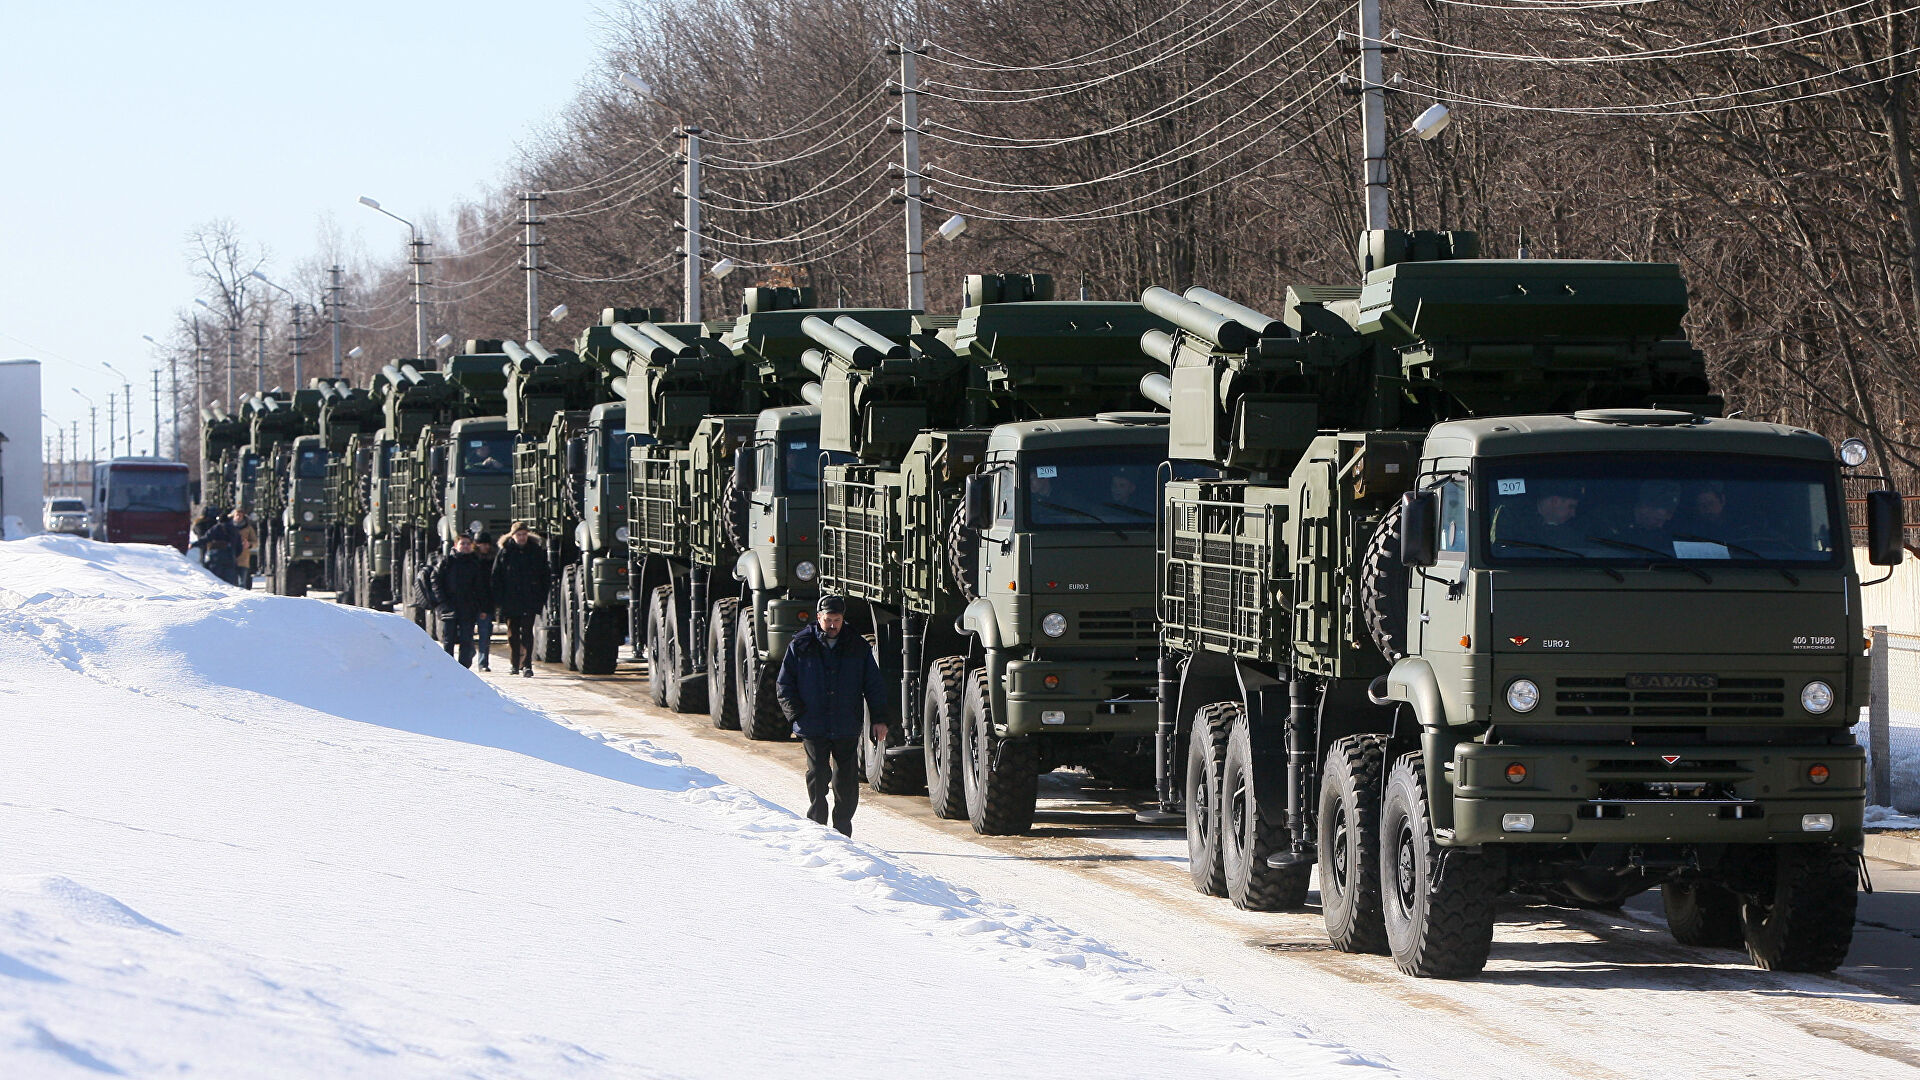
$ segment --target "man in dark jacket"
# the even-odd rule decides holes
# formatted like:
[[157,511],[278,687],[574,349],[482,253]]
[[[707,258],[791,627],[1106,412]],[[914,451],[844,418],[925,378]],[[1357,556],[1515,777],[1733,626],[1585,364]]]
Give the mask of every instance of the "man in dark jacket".
[[434,586],[438,599],[443,641],[449,655],[456,655],[462,666],[471,666],[474,658],[474,633],[480,612],[491,606],[491,588],[486,572],[474,550],[472,537],[462,534],[456,541],[454,552],[442,560],[435,575]]
[[201,548],[203,563],[211,573],[226,583],[237,586],[239,582],[238,556],[243,539],[240,529],[231,521],[218,516],[191,546]]
[[492,571],[493,600],[500,618],[508,623],[510,656],[513,672],[531,678],[533,654],[532,631],[535,618],[546,603],[550,582],[550,576],[546,553],[525,522],[515,522],[494,560]]
[[870,714],[874,737],[886,743],[889,694],[868,642],[860,634],[844,632],[845,602],[840,596],[828,595],[818,600],[814,622],[795,635],[786,652],[777,681],[777,694],[782,709],[805,746],[807,762],[806,780],[810,804],[808,818],[823,825],[828,823],[828,783],[833,790],[832,827],[848,836],[858,799],[858,744]]

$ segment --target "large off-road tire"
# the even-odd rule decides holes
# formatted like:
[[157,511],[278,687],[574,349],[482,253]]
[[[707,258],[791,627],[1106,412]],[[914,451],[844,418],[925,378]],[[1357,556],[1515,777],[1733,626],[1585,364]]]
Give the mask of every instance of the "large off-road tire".
[[1744,943],[1740,896],[1725,887],[1708,882],[1693,881],[1684,883],[1666,882],[1661,887],[1663,905],[1670,932],[1677,943],[1689,946],[1719,948],[1742,948]]
[[777,694],[778,660],[769,662],[762,659],[758,648],[757,613],[744,605],[738,620],[737,669],[736,682],[741,730],[750,741],[782,741],[790,738],[792,725],[779,706]]
[[735,651],[739,643],[738,625],[739,598],[727,597],[715,601],[711,607],[708,622],[708,674],[711,721],[716,729],[737,730],[741,727],[736,682],[738,663]]
[[656,639],[661,665],[668,669],[666,706],[677,713],[704,713],[708,706],[707,680],[704,674],[690,674],[691,665],[675,610],[676,599],[672,585],[663,585],[656,591],[661,597],[661,627],[664,637]]
[[923,757],[929,801],[936,816],[945,819],[958,819],[966,814],[964,759],[960,744],[966,657],[950,656],[935,660],[928,670],[922,710]]
[[563,621],[561,614],[563,610],[560,592],[560,579],[556,577],[549,583],[547,600],[535,617],[532,635],[534,658],[546,663],[557,663],[561,659],[562,651],[559,627]]
[[1857,903],[1858,855],[1833,844],[1783,844],[1776,848],[1771,886],[1757,897],[1746,899],[1742,909],[1744,936],[1749,955],[1755,965],[1768,970],[1800,972],[1830,972],[1843,962],[1852,942]]
[[568,566],[562,574],[560,620],[562,661],[567,670],[579,671],[579,620],[576,567]]
[[731,471],[723,488],[721,504],[723,512],[722,529],[725,540],[734,551],[744,552],[751,548],[747,530],[750,493],[740,481],[740,474],[736,471]]
[[965,766],[963,774],[968,817],[975,832],[987,835],[1013,835],[1026,832],[1032,825],[1037,801],[1038,749],[1032,738],[1002,738],[995,735],[988,674],[983,668],[970,672],[965,684],[962,705],[962,747]]
[[1331,943],[1344,952],[1385,954],[1388,950],[1382,910],[1379,846],[1379,821],[1385,738],[1378,735],[1356,735],[1340,740],[1330,747],[1323,767],[1317,818],[1318,871],[1324,923]]
[[1380,829],[1382,905],[1389,950],[1401,972],[1418,977],[1457,978],[1471,975],[1483,970],[1490,951],[1496,903],[1504,875],[1491,855],[1443,850],[1434,838],[1422,754],[1406,754],[1395,763],[1385,783]]
[[1190,874],[1196,891],[1209,896],[1227,896],[1227,888],[1220,843],[1221,815],[1221,779],[1231,727],[1220,722],[1219,705],[1208,705],[1197,711],[1189,733],[1184,789],[1185,825],[1189,854]]
[[1272,911],[1296,908],[1304,904],[1312,870],[1311,863],[1271,868],[1267,858],[1289,849],[1284,802],[1284,766],[1254,758],[1249,720],[1238,702],[1215,705],[1231,728],[1221,778],[1221,812],[1220,845],[1228,895],[1236,907],[1254,911]]
[[964,500],[960,500],[949,520],[946,535],[945,550],[950,572],[958,589],[969,603],[978,599],[978,539],[973,530],[967,528],[964,522]]
[[887,737],[883,742],[875,738],[869,722],[861,741],[861,758],[864,777],[875,793],[890,795],[915,795],[925,789],[924,760],[922,756],[909,754],[885,754],[885,748],[904,746],[906,739],[902,723],[889,724]]
[[1400,556],[1402,518],[1400,504],[1396,501],[1385,513],[1366,546],[1359,575],[1361,612],[1374,644],[1391,661],[1408,655],[1408,619],[1409,571]]
[[665,614],[667,599],[671,593],[671,585],[662,585],[647,596],[646,604],[647,620],[647,664],[649,697],[657,705],[666,707],[673,672],[665,642]]
[[617,670],[619,650],[625,636],[624,612],[616,611],[584,609],[585,626],[579,638],[578,666],[581,673],[592,675],[611,675]]

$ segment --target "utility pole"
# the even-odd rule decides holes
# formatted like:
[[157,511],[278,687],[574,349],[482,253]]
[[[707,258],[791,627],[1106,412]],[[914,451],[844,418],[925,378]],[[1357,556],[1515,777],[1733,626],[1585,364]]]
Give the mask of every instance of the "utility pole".
[[546,199],[544,194],[529,191],[522,194],[524,235],[522,245],[524,250],[523,267],[526,277],[526,333],[528,342],[538,341],[541,317],[538,292],[539,249],[542,245],[538,230],[543,221],[536,213],[536,204]]
[[236,357],[238,350],[238,325],[236,312],[227,328],[227,367],[225,403],[228,410],[233,411],[235,407],[234,397],[235,391],[235,375]]
[[907,279],[907,307],[923,311],[926,305],[922,215],[922,184],[917,109],[916,50],[902,42],[897,44],[900,72],[901,121]]
[[1362,115],[1362,133],[1365,158],[1363,164],[1363,181],[1365,196],[1365,228],[1369,230],[1390,229],[1388,210],[1388,167],[1385,123],[1379,0],[1359,0]]
[[266,340],[266,321],[264,315],[257,322],[256,393],[264,394],[265,388],[265,372],[266,358],[265,354]]
[[684,192],[686,203],[683,228],[686,235],[684,278],[684,322],[702,322],[701,305],[700,159],[699,126],[687,125],[683,130],[685,145],[685,163]]
[[416,348],[415,357],[423,359],[428,356],[426,289],[428,284],[427,275],[432,261],[424,254],[430,243],[420,237],[416,231],[410,242],[411,255],[410,263],[413,268],[412,297],[415,314]]
[[292,334],[293,388],[296,394],[303,384],[303,358],[305,354],[304,325],[300,301],[294,301],[292,312]]
[[342,377],[342,361],[343,267],[335,265],[329,269],[330,276],[328,312],[331,331],[331,375],[337,379]]
[[116,422],[117,414],[115,410],[116,396],[115,392],[109,391],[109,458],[116,454],[117,434]]
[[152,438],[152,456],[157,459],[160,457],[161,397],[161,383],[160,374],[157,368],[152,371],[153,381],[153,406],[154,412]]
[[133,403],[130,383],[123,385],[123,394],[126,430],[126,436],[127,456],[132,457],[134,453],[133,439],[135,435],[132,411]]
[[78,471],[78,422],[76,418],[71,423],[71,433],[72,459],[69,463],[69,477],[76,492],[81,490]]
[[[90,405],[90,430],[89,453],[89,467],[98,462],[97,431],[97,406]],[[110,421],[112,416],[110,407]]]
[[[181,461],[180,433],[178,419],[180,408],[180,392],[178,376],[177,353],[169,351],[170,401],[170,441],[173,461]],[[156,424],[156,440],[158,435]]]

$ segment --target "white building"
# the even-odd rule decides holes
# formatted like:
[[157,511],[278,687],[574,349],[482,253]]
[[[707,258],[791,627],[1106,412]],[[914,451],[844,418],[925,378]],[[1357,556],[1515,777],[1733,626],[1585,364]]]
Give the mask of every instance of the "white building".
[[0,435],[5,441],[0,443],[0,519],[8,539],[41,531],[43,494],[41,362],[32,359],[0,360]]

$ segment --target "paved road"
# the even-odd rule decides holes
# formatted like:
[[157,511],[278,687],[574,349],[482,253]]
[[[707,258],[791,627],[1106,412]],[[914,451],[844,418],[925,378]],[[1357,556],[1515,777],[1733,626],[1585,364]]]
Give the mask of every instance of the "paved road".
[[[1146,793],[1106,790],[1074,771],[1046,777],[1036,828],[1027,837],[979,838],[965,824],[934,819],[923,798],[865,796],[855,829],[859,838],[914,866],[1097,935],[1142,959],[1298,1018],[1320,1034],[1421,1075],[1547,1077],[1920,1077],[1920,871],[1876,864],[1873,896],[1862,897],[1859,932],[1847,966],[1831,978],[1756,971],[1735,951],[1681,948],[1665,933],[1656,893],[1613,914],[1511,904],[1503,908],[1488,971],[1474,981],[1442,982],[1404,979],[1386,958],[1338,953],[1325,942],[1318,912],[1252,914],[1191,891],[1180,830],[1138,828],[1131,817]],[[705,716],[674,715],[646,701],[644,677],[625,666],[618,675],[590,679],[545,666],[534,680],[491,675],[502,689],[585,727],[650,739],[699,766],[791,809],[803,809],[798,746],[756,743],[713,729]]]

